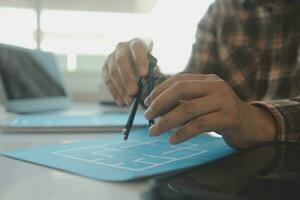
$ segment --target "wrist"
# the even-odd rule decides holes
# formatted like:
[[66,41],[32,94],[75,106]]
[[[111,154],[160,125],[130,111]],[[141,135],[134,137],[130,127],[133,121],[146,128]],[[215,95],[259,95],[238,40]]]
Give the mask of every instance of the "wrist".
[[258,143],[265,142],[274,141],[276,137],[276,131],[277,133],[276,123],[275,119],[271,112],[265,108],[260,106],[257,106],[249,105],[251,111],[250,117],[253,118],[248,120],[248,121],[252,121],[251,126],[249,128],[254,136],[255,134],[255,139]]

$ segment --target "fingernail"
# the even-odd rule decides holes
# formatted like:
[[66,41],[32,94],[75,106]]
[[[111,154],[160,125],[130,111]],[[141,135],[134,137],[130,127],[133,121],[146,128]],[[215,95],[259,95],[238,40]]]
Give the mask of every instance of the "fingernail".
[[116,101],[119,106],[122,107],[123,105],[122,101],[120,101],[122,100],[118,98]]
[[169,138],[169,142],[172,144],[177,144],[178,143],[177,139],[175,135],[174,135]]
[[129,106],[131,104],[131,100],[132,100],[130,96],[126,96],[125,99],[127,105]]
[[140,75],[143,77],[147,75],[147,70],[146,69],[147,67],[143,65],[141,65],[138,67]]
[[159,130],[157,125],[154,125],[149,128],[149,132],[151,136],[157,136],[159,134]]
[[129,87],[129,91],[133,96],[136,92],[136,89],[135,84],[131,83],[129,83],[128,89]]
[[145,100],[144,102],[145,106],[149,107],[150,105],[150,97],[148,96]]
[[150,107],[145,111],[144,115],[146,119],[147,118],[149,120],[153,118],[153,113]]

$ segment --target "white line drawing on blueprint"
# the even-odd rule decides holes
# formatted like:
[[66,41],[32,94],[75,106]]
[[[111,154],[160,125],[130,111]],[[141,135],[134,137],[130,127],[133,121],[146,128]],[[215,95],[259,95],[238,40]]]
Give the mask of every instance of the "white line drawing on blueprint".
[[86,162],[92,164],[113,167],[133,171],[142,171],[153,168],[158,167],[181,160],[193,157],[207,152],[207,150],[203,149],[203,145],[196,144],[190,143],[184,143],[176,145],[170,145],[167,141],[157,140],[153,140],[149,142],[144,142],[132,140],[125,143],[121,141],[104,144],[80,147],[81,148],[75,148],[52,152],[52,154],[70,159],[74,159],[78,161]]

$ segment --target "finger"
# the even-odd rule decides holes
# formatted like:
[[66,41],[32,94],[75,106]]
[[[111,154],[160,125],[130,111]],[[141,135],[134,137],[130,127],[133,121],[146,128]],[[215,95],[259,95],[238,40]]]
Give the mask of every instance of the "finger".
[[218,132],[224,129],[226,129],[226,119],[225,119],[220,111],[210,113],[206,115],[202,116],[199,117],[194,120],[191,121],[178,130],[176,133],[169,138],[169,142],[173,144],[175,144],[183,142],[191,138],[196,136],[201,133],[205,132],[209,132],[213,131]]
[[112,81],[114,85],[114,87],[118,92],[120,96],[123,99],[121,100],[127,104],[125,105],[129,105],[131,100],[131,97],[127,94],[125,86],[122,81],[119,73],[116,67],[114,66],[113,65],[111,61],[109,64],[108,62],[110,73],[110,78]]
[[153,40],[145,38],[143,38],[142,41],[144,42],[149,53],[151,53],[153,49]]
[[126,91],[125,85],[124,84],[121,80],[120,74],[117,71],[116,73],[116,78],[113,79],[114,84],[121,95],[121,97],[123,101],[128,107],[131,104],[132,98]]
[[121,80],[126,89],[127,94],[131,96],[135,95],[137,91],[137,84],[136,79],[134,74],[135,74],[132,64],[132,61],[130,61],[131,57],[129,50],[128,44],[124,43],[119,43],[115,52],[114,57],[114,64],[116,67],[118,71]]
[[154,99],[164,91],[173,85],[177,82],[189,80],[203,80],[207,79],[207,75],[197,74],[179,74],[171,77],[156,87],[151,93],[145,100],[145,105],[148,106],[152,103],[153,99]]
[[103,67],[103,78],[107,87],[108,88],[110,93],[115,101],[116,101],[118,105],[123,106],[124,106],[124,102],[122,97],[119,92],[114,85],[114,84],[111,78],[111,66],[113,54],[109,54],[107,58],[105,63]]
[[111,79],[107,79],[105,82],[113,98],[117,103],[120,106],[124,106],[125,104],[118,91],[115,87]]
[[160,118],[160,120],[154,125],[149,129],[150,134],[155,136],[160,134],[170,129],[181,126],[191,120],[200,116],[215,112],[221,109],[221,108],[218,103],[215,102],[216,100],[210,96],[205,96],[205,97],[189,100],[182,103],[178,106]]
[[155,66],[153,69],[153,78],[159,78],[159,77],[161,74],[159,66]]
[[172,108],[176,106],[183,100],[187,100],[195,98],[198,98],[208,94],[210,90],[211,85],[207,81],[195,80],[197,81],[190,80],[189,81],[179,82],[173,85],[164,91],[158,96],[154,99],[148,108],[145,112],[145,117],[148,119],[152,119],[166,112]]
[[113,62],[111,61],[113,56],[111,55],[113,54],[109,54],[107,57],[107,58],[103,66],[102,70],[102,74],[105,81],[108,80],[110,75],[109,74],[109,68],[108,63]]
[[148,51],[146,46],[144,42],[140,39],[134,39],[130,41],[129,46],[133,61],[134,65],[136,68],[138,72],[138,73],[141,77],[145,77],[148,73],[148,62],[147,55]]

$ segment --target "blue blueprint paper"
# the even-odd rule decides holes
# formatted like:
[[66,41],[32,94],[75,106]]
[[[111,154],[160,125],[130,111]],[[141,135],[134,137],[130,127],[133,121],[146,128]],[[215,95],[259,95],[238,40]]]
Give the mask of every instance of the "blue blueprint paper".
[[205,163],[216,159],[234,152],[234,150],[225,144],[221,138],[216,138],[206,134],[203,134],[188,141],[177,145],[172,145],[168,143],[168,138],[171,133],[169,132],[158,137],[154,137],[150,140],[146,128],[132,131],[127,142],[123,142],[123,135],[115,136],[104,139],[77,142],[68,144],[61,144],[14,151],[4,153],[3,155],[9,157],[34,163],[62,170],[98,180],[117,181],[126,181],[181,169]]

